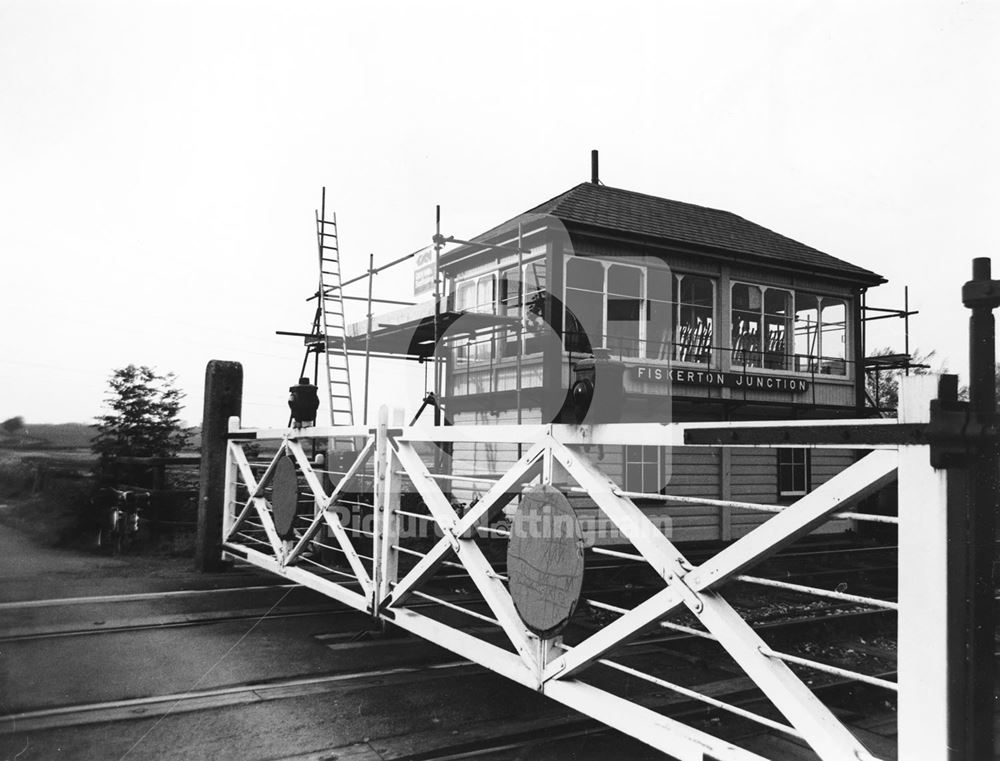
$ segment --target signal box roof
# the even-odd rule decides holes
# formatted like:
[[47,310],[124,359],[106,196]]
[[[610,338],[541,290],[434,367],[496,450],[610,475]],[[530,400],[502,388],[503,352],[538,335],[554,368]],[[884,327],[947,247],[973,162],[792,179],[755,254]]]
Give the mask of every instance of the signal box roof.
[[[476,237],[475,242],[486,242],[517,228],[518,223],[533,221],[537,215],[549,215],[563,222],[571,233],[575,231],[610,232],[640,240],[652,240],[745,261],[828,274],[866,286],[873,286],[886,282],[882,276],[796,241],[745,219],[733,213],[589,182],[584,182]],[[443,256],[441,261],[446,264],[469,252],[470,248],[464,246]]]

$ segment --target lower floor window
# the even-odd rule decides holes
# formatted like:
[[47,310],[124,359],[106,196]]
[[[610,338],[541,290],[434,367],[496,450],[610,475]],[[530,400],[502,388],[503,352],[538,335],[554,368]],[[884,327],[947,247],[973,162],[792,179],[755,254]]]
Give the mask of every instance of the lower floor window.
[[778,492],[780,497],[805,495],[809,489],[809,449],[782,448],[778,450]]
[[661,487],[661,449],[654,446],[626,445],[624,455],[624,487],[626,491],[649,493],[657,493]]

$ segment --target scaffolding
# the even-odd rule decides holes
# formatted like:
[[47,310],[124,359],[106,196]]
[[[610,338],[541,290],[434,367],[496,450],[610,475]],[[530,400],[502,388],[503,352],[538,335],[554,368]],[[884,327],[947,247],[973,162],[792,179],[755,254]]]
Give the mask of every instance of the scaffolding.
[[[304,377],[312,358],[312,383],[320,387],[320,353],[327,356],[324,367],[330,366],[330,354],[364,358],[361,423],[368,424],[371,365],[372,359],[397,359],[415,361],[430,368],[430,383],[426,370],[422,401],[416,418],[429,406],[434,410],[434,425],[440,425],[445,419],[445,396],[443,392],[443,362],[449,354],[437,351],[439,346],[460,339],[514,329],[519,341],[523,328],[521,319],[447,308],[450,297],[439,267],[441,252],[446,245],[470,245],[517,254],[519,263],[526,251],[522,248],[519,229],[517,247],[466,241],[440,234],[440,206],[436,206],[436,224],[432,244],[377,266],[371,253],[366,271],[344,281],[340,276],[340,251],[336,250],[336,279],[331,285],[323,279],[330,260],[324,257],[324,241],[328,229],[336,230],[335,218],[326,219],[326,187],[322,191],[320,209],[315,211],[320,253],[320,286],[307,300],[318,302],[310,332],[276,331],[278,335],[302,338],[306,348],[299,377]],[[381,298],[374,295],[375,275],[429,252],[433,251],[432,299],[426,302]],[[364,333],[353,333],[345,315],[344,301],[365,302]],[[339,303],[340,329],[330,330],[327,323],[330,300]],[[382,317],[391,321],[375,323],[374,307],[378,304],[401,308]],[[324,379],[333,413],[334,373],[328,370]],[[521,371],[518,354],[517,384],[518,420],[520,424]],[[366,285],[366,295],[348,295],[344,291],[347,287]]]
[[910,348],[910,317],[919,314],[919,310],[910,310],[909,287],[904,285],[904,308],[900,309],[867,306],[867,295],[862,293],[861,310],[861,338],[863,346],[867,346],[867,323],[875,321],[889,319],[902,319],[904,327],[904,352],[898,353],[864,356],[864,370],[866,383],[870,379],[874,388],[874,397],[866,389],[866,396],[873,409],[883,416],[894,414],[895,410],[882,407],[880,396],[883,373],[901,371],[908,377],[911,370],[929,369],[928,365],[913,361]]

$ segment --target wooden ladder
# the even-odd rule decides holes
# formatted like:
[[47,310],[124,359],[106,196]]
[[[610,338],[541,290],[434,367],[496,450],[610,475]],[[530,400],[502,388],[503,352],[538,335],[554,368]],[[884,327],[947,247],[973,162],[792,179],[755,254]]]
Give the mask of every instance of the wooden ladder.
[[325,187],[322,194],[321,208],[316,217],[316,226],[319,261],[319,293],[317,313],[318,329],[323,334],[324,363],[327,386],[327,399],[331,425],[353,425],[354,421],[348,353],[346,343],[346,326],[336,218],[335,212],[329,220],[325,215]]

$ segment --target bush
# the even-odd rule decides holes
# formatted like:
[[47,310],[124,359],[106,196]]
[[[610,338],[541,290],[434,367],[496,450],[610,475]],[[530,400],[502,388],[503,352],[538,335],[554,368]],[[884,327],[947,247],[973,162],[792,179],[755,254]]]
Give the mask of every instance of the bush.
[[17,498],[30,495],[35,478],[35,470],[28,464],[19,458],[0,455],[0,498]]

